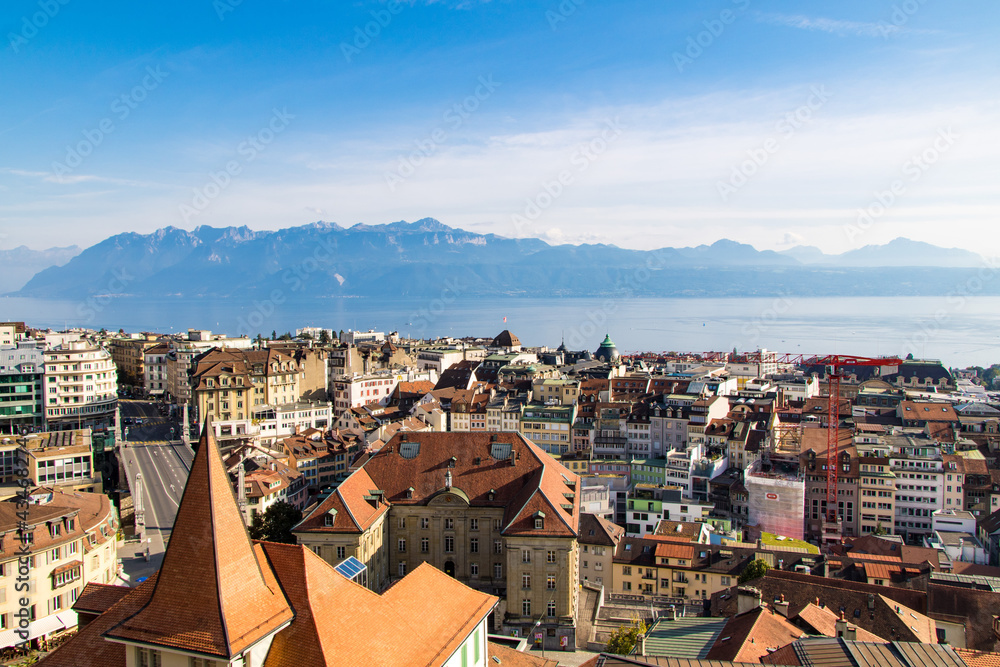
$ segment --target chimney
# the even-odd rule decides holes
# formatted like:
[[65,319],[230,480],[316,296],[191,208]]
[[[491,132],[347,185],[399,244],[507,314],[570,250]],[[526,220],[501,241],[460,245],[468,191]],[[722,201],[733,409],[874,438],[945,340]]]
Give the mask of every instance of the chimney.
[[780,601],[773,605],[776,612],[786,618],[788,617],[789,607],[790,603],[785,601],[785,597],[784,594],[781,594]]
[[852,641],[856,641],[857,637],[857,626],[849,623],[845,620],[844,612],[841,612],[840,617],[836,622],[836,629],[837,637]]
[[737,590],[737,615],[753,610],[761,606],[761,591],[756,588],[748,586],[740,586]]
[[646,637],[644,632],[638,638],[636,649],[636,655],[641,656],[645,656],[645,649]]
[[510,454],[510,462],[511,466],[515,466],[516,464],[515,453],[514,455],[513,449]]

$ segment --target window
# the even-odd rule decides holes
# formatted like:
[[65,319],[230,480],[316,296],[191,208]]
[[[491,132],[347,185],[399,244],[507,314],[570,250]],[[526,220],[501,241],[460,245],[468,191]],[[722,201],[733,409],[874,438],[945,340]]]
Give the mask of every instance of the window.
[[406,541],[403,537],[398,540],[398,551],[401,552],[405,552],[406,550]]
[[556,551],[550,549],[547,553],[546,561],[548,564],[552,564],[556,563]]
[[470,543],[470,553],[479,553],[479,542],[478,538],[471,538]]
[[336,547],[337,558],[340,559],[344,559],[346,556],[346,548],[343,546],[340,546]]
[[479,519],[474,518],[470,519],[470,530],[474,531],[478,531],[479,529],[478,520]]
[[531,573],[522,573],[522,589],[531,589]]
[[502,565],[501,563],[494,563],[494,578],[499,580],[503,578]]
[[470,563],[470,575],[473,577],[478,577],[479,571],[479,567],[478,563]]
[[543,529],[544,521],[542,518],[535,518],[534,523],[534,525],[535,529]]
[[531,561],[531,551],[527,549],[523,549],[525,550],[522,550],[522,562],[525,563],[530,563]]
[[531,600],[522,600],[522,616],[531,616]]
[[446,518],[444,522],[444,528],[447,530],[453,530],[454,528],[454,519],[452,518]]
[[631,582],[629,581],[624,581],[623,584],[622,590],[625,591],[629,591],[632,589]]
[[445,553],[454,553],[454,536],[445,536],[444,541],[444,549]]
[[402,516],[398,518],[398,528],[403,529],[406,527],[406,518]]
[[425,529],[429,528],[429,518],[421,518],[420,521],[420,525],[421,529]]
[[398,565],[398,576],[400,577],[404,577],[406,573],[406,563],[404,562],[399,562]]
[[622,570],[624,571],[622,572],[624,576],[629,576],[632,574],[632,570],[631,566],[623,566]]
[[546,578],[546,590],[556,590],[556,576],[553,574],[548,574]]
[[421,553],[429,553],[429,538],[423,537],[425,538],[421,538],[420,547]]
[[[137,648],[136,661],[137,667],[161,667],[161,653],[157,650],[142,648]],[[201,667],[193,663],[191,663],[197,667]]]
[[547,605],[547,616],[551,618],[556,616],[556,605],[555,601],[549,601]]
[[494,539],[494,553],[497,554],[501,554],[502,552],[502,543],[500,539],[496,539],[495,541]]
[[500,519],[494,519],[494,521],[493,526],[495,531],[498,531],[502,529],[502,520]]

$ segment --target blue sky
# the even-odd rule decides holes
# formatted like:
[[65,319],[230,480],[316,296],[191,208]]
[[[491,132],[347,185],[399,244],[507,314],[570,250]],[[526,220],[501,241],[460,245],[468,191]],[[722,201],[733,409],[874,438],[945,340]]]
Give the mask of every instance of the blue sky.
[[706,244],[725,237],[774,250],[807,243],[835,253],[901,236],[999,255],[996,149],[1000,144],[1000,51],[996,39],[1000,16],[994,3],[929,0],[810,2],[739,0],[668,2],[563,1],[257,2],[232,0],[162,3],[87,3],[80,0],[9,0],[0,11],[0,71],[5,103],[0,108],[0,249],[94,243],[114,233],[203,225],[273,229],[324,220],[347,225],[434,217],[451,226],[509,236],[534,236],[553,242],[605,242],[633,248]]

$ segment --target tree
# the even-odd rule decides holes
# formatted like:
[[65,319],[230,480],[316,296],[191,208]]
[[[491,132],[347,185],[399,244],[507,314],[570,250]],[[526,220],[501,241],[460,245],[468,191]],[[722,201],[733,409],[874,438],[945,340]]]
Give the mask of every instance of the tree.
[[609,638],[606,650],[610,653],[621,655],[627,655],[632,652],[638,642],[640,637],[644,635],[647,629],[646,624],[635,617],[631,624],[620,626],[612,632]]
[[293,340],[293,335],[289,332],[285,332],[285,333],[281,335],[278,339],[279,340]]
[[738,583],[742,584],[747,582],[764,576],[770,566],[767,561],[760,559],[755,559],[746,566],[738,577]]
[[307,332],[305,332],[299,336],[300,339],[305,340],[311,340],[313,339],[312,335]]
[[877,536],[886,535],[888,532],[881,522],[877,522],[876,527],[872,534]]
[[320,333],[319,340],[320,344],[327,344],[331,342],[330,334],[327,329],[322,329]]
[[277,338],[276,330],[272,330],[270,340],[276,340]]
[[290,530],[302,520],[302,512],[285,501],[277,501],[261,513],[254,515],[250,528],[250,538],[255,539],[290,544],[296,544],[296,539]]

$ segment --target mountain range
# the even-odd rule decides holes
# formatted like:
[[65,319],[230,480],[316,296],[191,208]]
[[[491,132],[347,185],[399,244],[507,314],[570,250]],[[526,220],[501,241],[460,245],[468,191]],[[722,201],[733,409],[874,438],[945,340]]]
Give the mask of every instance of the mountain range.
[[[21,286],[4,282],[8,296],[74,299],[102,296],[157,298],[238,298],[277,294],[283,299],[326,297],[395,297],[433,299],[449,293],[470,296],[769,296],[872,296],[948,294],[985,263],[976,253],[902,239],[833,256],[806,245],[775,253],[726,239],[695,247],[631,250],[609,245],[550,245],[536,238],[518,239],[454,229],[428,217],[419,221],[348,227],[322,222],[272,231],[255,231],[245,227],[215,228],[204,226],[188,231],[169,226],[149,234],[125,233],[112,236],[76,254],[65,263],[54,261]],[[987,284],[980,294],[1000,294],[1000,285]]]
[[0,250],[0,292],[12,292],[18,290],[24,286],[33,275],[49,267],[64,265],[83,250],[77,246],[57,247],[36,251],[22,245],[10,250]]

